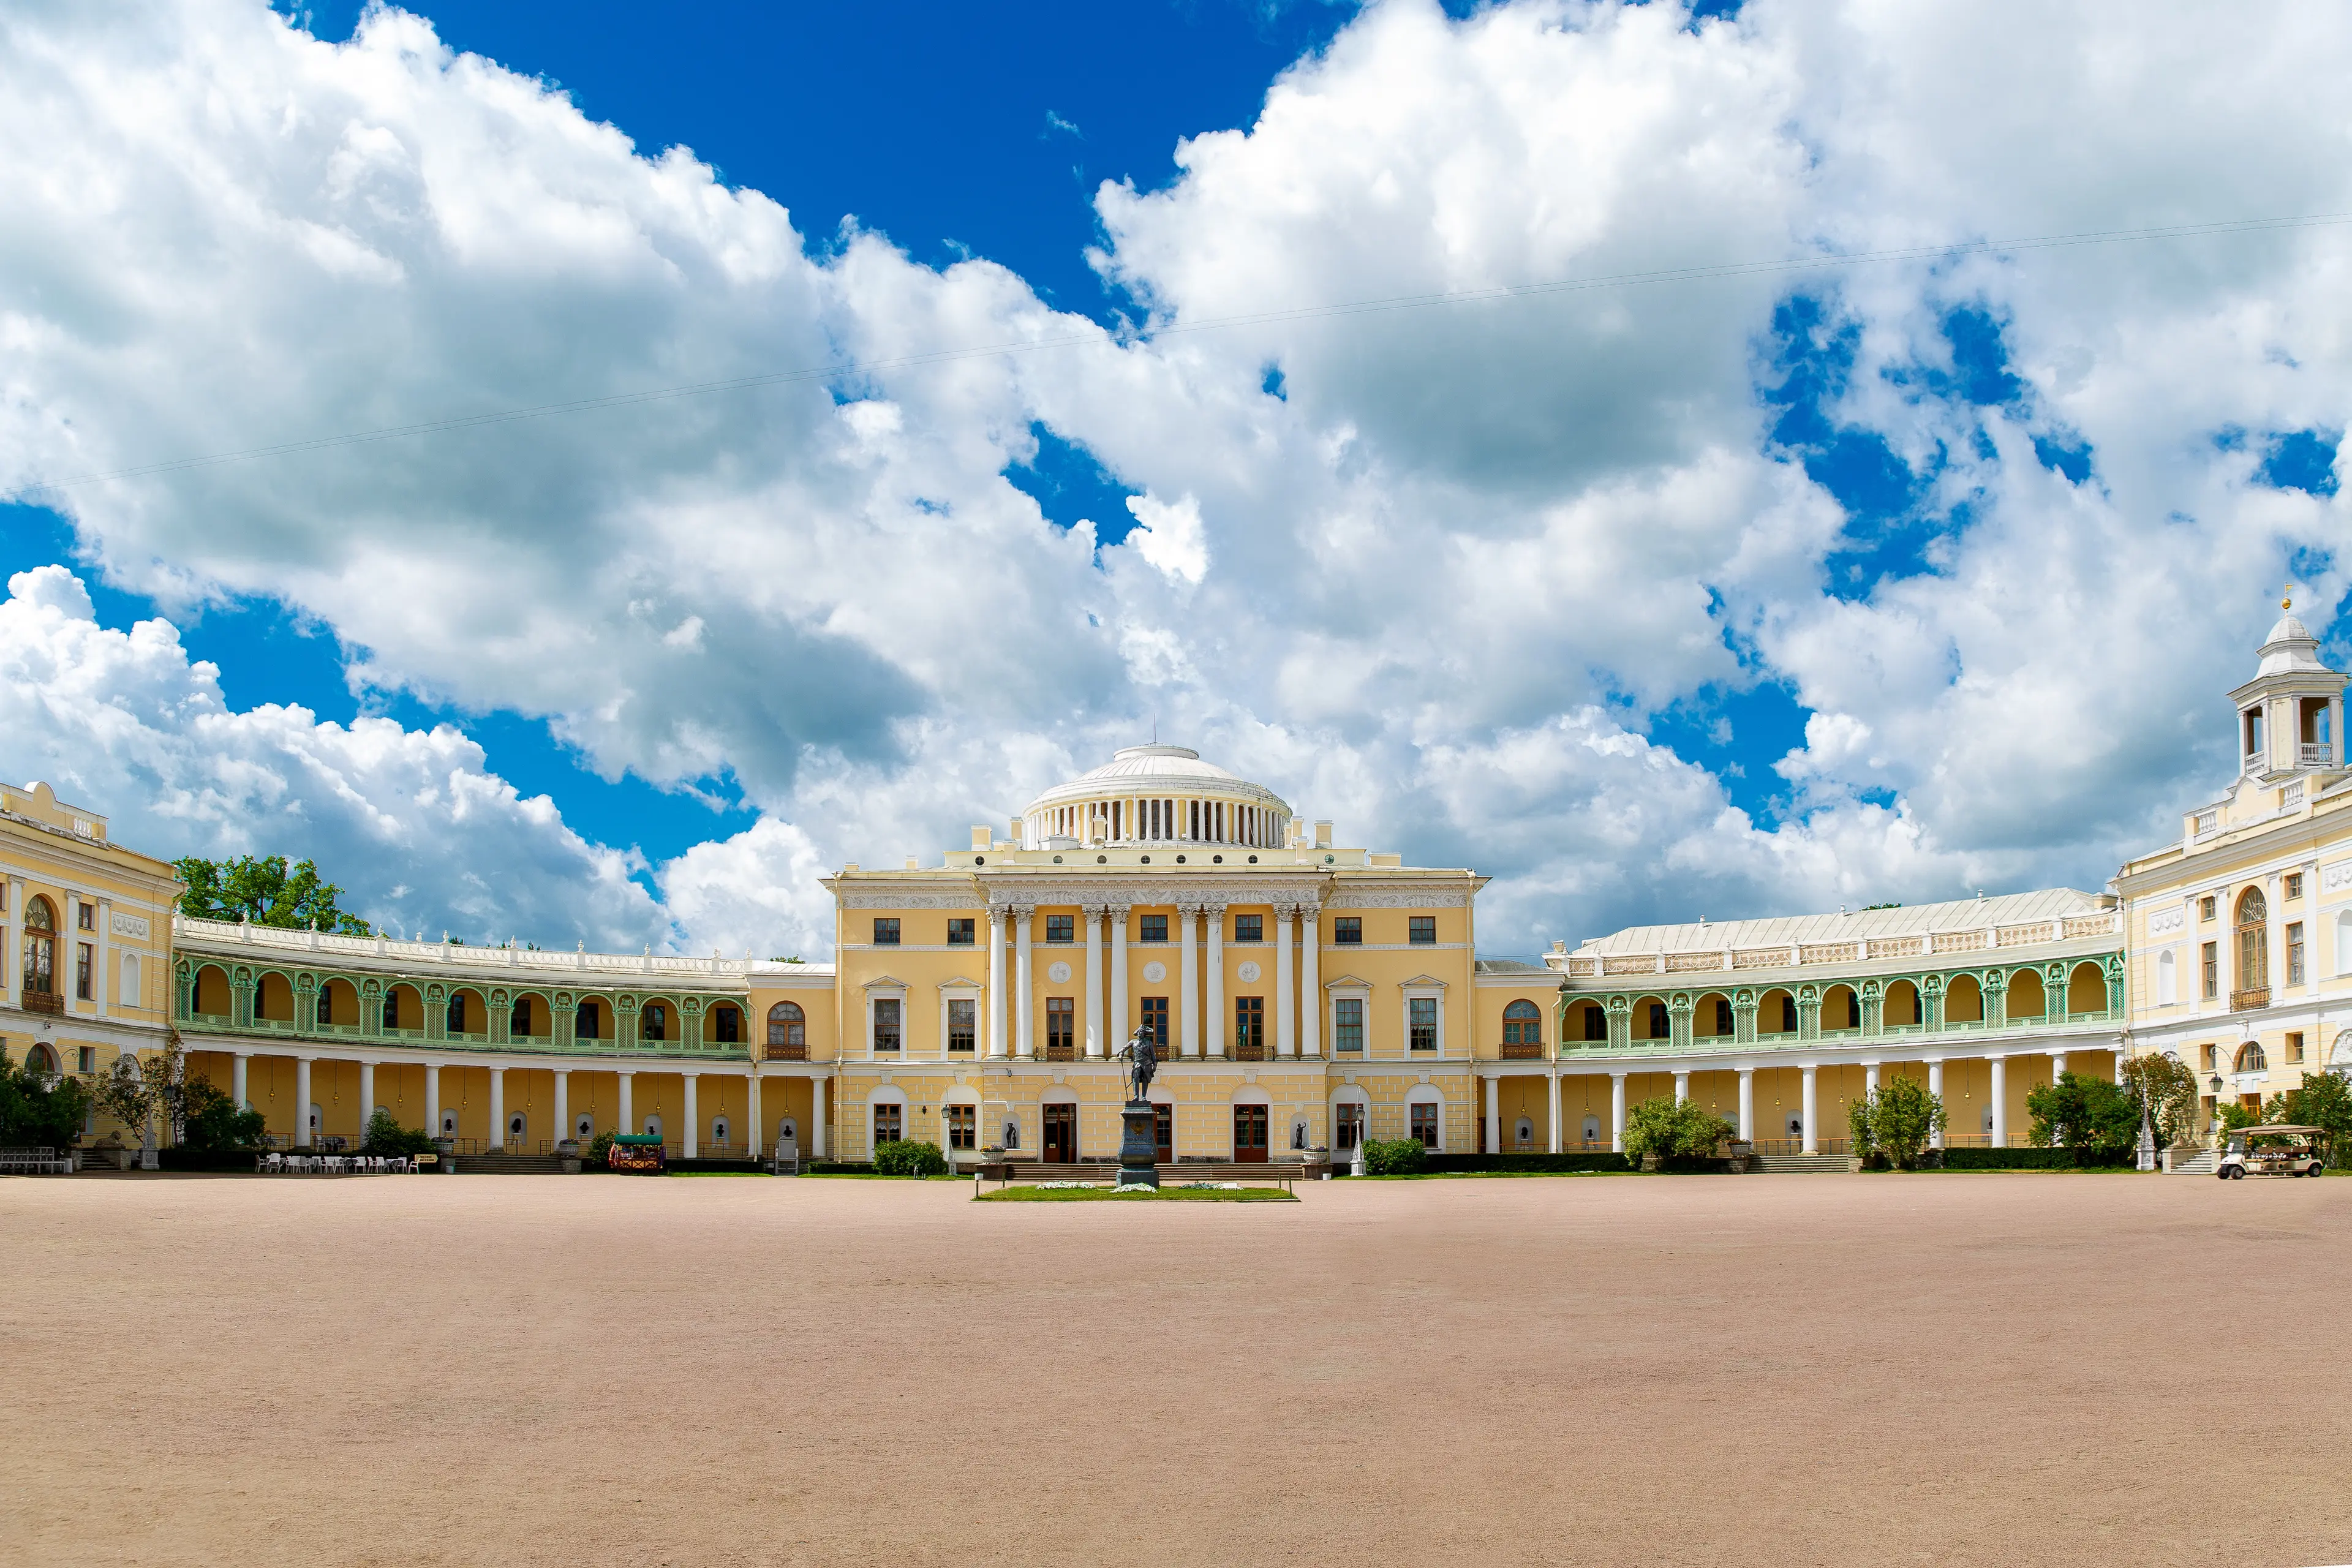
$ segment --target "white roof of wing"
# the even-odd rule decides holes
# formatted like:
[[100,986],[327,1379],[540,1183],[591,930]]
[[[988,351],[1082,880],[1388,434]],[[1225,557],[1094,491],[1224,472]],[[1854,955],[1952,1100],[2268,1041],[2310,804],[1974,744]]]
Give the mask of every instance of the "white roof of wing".
[[1737,921],[1632,927],[1584,942],[1579,952],[1622,953],[1702,951],[1914,935],[1948,931],[1975,930],[2101,911],[2103,907],[2094,896],[2071,889],[2052,889],[1887,909]]

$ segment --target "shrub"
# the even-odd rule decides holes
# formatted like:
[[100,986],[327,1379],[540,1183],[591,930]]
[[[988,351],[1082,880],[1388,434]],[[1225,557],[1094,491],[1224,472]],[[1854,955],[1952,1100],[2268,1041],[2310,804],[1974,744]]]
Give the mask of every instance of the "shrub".
[[943,1154],[937,1145],[929,1142],[899,1140],[881,1142],[875,1148],[873,1168],[879,1174],[923,1177],[947,1173],[948,1165]]
[[409,1129],[402,1126],[388,1109],[378,1107],[373,1113],[365,1129],[361,1152],[369,1155],[387,1157],[410,1156],[435,1152],[436,1145],[433,1135],[420,1129]]
[[1946,1126],[1946,1110],[1939,1100],[1916,1080],[1896,1077],[1883,1081],[1878,1090],[1849,1104],[1848,1113],[1853,1154],[1866,1159],[1877,1152],[1903,1170],[1914,1168],[1933,1133]]
[[1635,1167],[1624,1155],[1610,1152],[1579,1152],[1556,1154],[1529,1152],[1486,1153],[1437,1153],[1425,1156],[1423,1170],[1434,1173],[1559,1173],[1599,1172],[1621,1173]]
[[68,1148],[79,1135],[91,1107],[91,1097],[87,1086],[70,1077],[51,1078],[29,1067],[12,1068],[5,1045],[0,1043],[0,1145]]
[[602,1168],[606,1164],[615,1134],[613,1131],[609,1130],[598,1133],[594,1136],[583,1156],[583,1165],[592,1163],[598,1168]]
[[1363,1147],[1366,1173],[1373,1175],[1397,1175],[1417,1173],[1424,1170],[1427,1151],[1420,1140],[1412,1138],[1391,1140],[1368,1140]]
[[1735,1133],[1734,1126],[1688,1100],[1677,1102],[1671,1097],[1660,1097],[1636,1104],[1628,1112],[1623,1139],[1625,1155],[1638,1166],[1645,1155],[1654,1154],[1662,1162],[1670,1158],[1702,1159],[1712,1157],[1717,1146]]
[[240,1109],[229,1096],[210,1082],[200,1079],[188,1081],[183,1088],[183,1118],[180,1146],[192,1151],[229,1152],[255,1151],[262,1145],[265,1123],[262,1112]]

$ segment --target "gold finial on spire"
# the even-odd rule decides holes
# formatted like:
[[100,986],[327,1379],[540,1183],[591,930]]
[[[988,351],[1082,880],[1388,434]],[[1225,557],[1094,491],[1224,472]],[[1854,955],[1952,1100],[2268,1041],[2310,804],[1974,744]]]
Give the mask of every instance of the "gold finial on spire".
[[2293,584],[2289,583],[2284,586],[2281,605],[2282,612],[2291,610]]

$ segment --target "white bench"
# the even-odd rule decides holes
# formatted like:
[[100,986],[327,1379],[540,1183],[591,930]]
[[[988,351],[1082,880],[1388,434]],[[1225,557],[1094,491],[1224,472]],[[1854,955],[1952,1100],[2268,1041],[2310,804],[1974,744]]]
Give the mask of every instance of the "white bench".
[[48,1148],[0,1148],[0,1174],[71,1174],[74,1168],[71,1154]]

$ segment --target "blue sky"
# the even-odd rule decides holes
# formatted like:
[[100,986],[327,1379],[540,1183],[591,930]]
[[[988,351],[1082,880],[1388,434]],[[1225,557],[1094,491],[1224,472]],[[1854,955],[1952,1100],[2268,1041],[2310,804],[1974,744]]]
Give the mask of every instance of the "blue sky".
[[[2046,74],[2118,45],[2096,6],[1832,16],[1768,6],[1146,4],[1123,7],[434,5],[412,14],[232,0],[112,0],[22,28],[0,56],[0,216],[33,241],[0,257],[0,311],[24,325],[0,437],[0,661],[15,673],[13,774],[50,774],[161,850],[313,852],[394,924],[625,945],[821,945],[823,867],[929,854],[1157,724],[1368,843],[1492,873],[1481,931],[1503,952],[1626,923],[2100,880],[2227,777],[2227,705],[2286,579],[2343,655],[2339,449],[2352,389],[2333,276],[2352,230],[2324,225],[2126,244],[1982,249],[1978,241],[2352,209],[2330,86],[2352,40],[2315,17],[2284,55],[2214,31],[2193,8],[2095,85]],[[36,481],[353,431],[799,368],[882,361],[900,367],[86,484],[59,498]],[[1331,306],[1666,268],[1792,260],[1797,270],[1361,314]],[[1804,258],[1901,248],[1905,262],[1808,268]],[[974,359],[960,351],[1037,336],[1063,346]],[[125,634],[161,615],[176,642]]]

